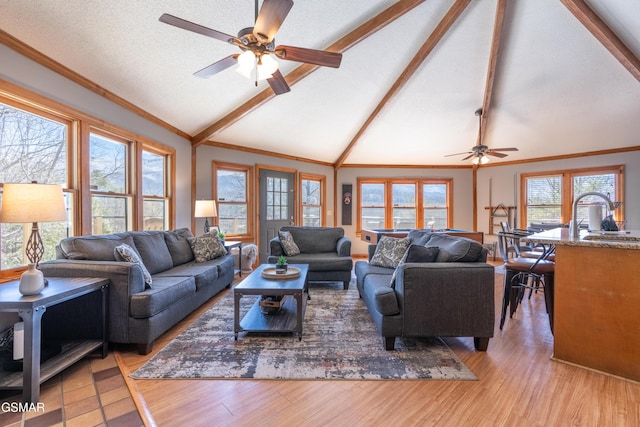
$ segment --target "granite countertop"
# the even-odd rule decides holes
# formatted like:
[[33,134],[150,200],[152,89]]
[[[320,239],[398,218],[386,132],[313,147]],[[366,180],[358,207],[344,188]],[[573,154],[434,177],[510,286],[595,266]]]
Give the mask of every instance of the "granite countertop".
[[589,232],[581,229],[579,238],[570,237],[569,228],[557,228],[555,229],[533,234],[522,238],[533,243],[548,244],[553,244],[557,246],[574,246],[604,248],[640,250],[640,231],[634,230],[615,232]]

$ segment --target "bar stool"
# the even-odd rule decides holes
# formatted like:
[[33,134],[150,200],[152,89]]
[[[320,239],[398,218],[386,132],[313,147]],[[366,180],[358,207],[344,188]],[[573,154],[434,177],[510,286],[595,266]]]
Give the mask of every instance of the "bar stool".
[[551,330],[553,334],[553,310],[554,262],[544,259],[553,248],[542,252],[538,258],[530,258],[519,256],[512,258],[507,258],[507,242],[510,233],[498,232],[498,244],[500,253],[504,261],[505,272],[504,277],[504,290],[500,324],[502,330],[506,317],[507,308],[510,307],[510,319],[516,311],[517,306],[522,299],[525,289],[533,289],[543,284],[546,308],[548,313]]
[[[529,251],[521,252],[520,256],[524,258],[542,259],[548,261],[555,262],[555,248],[542,246],[543,247],[535,247]],[[541,278],[539,276],[535,282],[533,287],[529,289],[529,300],[533,293],[537,293],[540,287],[541,282]]]

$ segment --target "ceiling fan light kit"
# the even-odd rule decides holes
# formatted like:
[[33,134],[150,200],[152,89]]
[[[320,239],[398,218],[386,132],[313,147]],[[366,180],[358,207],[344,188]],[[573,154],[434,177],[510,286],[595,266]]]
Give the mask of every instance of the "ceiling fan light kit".
[[254,27],[242,28],[236,37],[185,20],[166,13],[159,18],[161,22],[232,44],[241,49],[243,53],[228,56],[194,73],[198,77],[206,78],[226,69],[237,63],[238,67],[237,71],[244,76],[255,81],[257,87],[258,80],[266,80],[276,95],[291,91],[284,77],[278,70],[278,64],[272,55],[280,59],[336,68],[340,66],[342,57],[341,53],[310,49],[291,46],[276,46],[274,37],[294,4],[292,0],[264,0],[259,12],[256,0],[256,17]]
[[472,164],[476,165],[481,164],[485,164],[489,162],[490,161],[489,157],[485,156],[481,154],[480,156],[474,156],[473,161],[472,159]]
[[255,79],[256,81],[266,80],[273,77],[273,73],[278,70],[278,64],[270,55],[262,55],[257,58],[252,51],[248,50],[238,56],[237,61],[238,65],[237,72],[249,79]]

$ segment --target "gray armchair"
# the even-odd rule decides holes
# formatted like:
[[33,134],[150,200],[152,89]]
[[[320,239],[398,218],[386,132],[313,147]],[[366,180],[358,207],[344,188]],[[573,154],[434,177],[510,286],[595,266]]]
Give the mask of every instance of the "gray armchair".
[[270,254],[267,260],[268,263],[275,263],[280,255],[285,255],[289,264],[309,264],[308,281],[342,281],[344,289],[348,289],[353,263],[351,256],[351,241],[344,234],[344,229],[340,228],[325,227],[283,226],[280,231],[289,231],[301,253],[294,256],[287,256],[278,236],[270,240]]

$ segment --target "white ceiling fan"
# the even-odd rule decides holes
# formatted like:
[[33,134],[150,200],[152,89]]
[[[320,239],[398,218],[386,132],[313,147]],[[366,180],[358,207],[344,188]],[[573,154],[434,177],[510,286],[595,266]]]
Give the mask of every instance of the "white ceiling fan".
[[293,0],[264,0],[258,14],[258,0],[255,1],[256,17],[254,26],[242,29],[238,33],[237,37],[193,23],[166,13],[159,18],[161,22],[232,44],[240,48],[244,53],[230,55],[194,73],[195,76],[206,78],[218,73],[236,64],[240,66],[240,72],[248,77],[255,71],[256,86],[258,80],[266,79],[277,96],[291,90],[278,68],[277,62],[273,57],[284,60],[295,61],[336,68],[340,66],[342,54],[334,52],[282,45],[275,46],[275,36],[293,5]]
[[482,115],[483,111],[482,108],[475,111],[475,115],[479,117],[479,132],[477,145],[472,147],[471,151],[447,155],[445,157],[455,156],[465,154],[469,154],[461,160],[463,161],[473,157],[472,164],[485,164],[489,162],[489,156],[494,156],[502,159],[508,155],[501,152],[506,151],[518,151],[518,148],[513,147],[505,148],[497,148],[491,149],[482,143],[482,134],[481,130],[482,126]]

